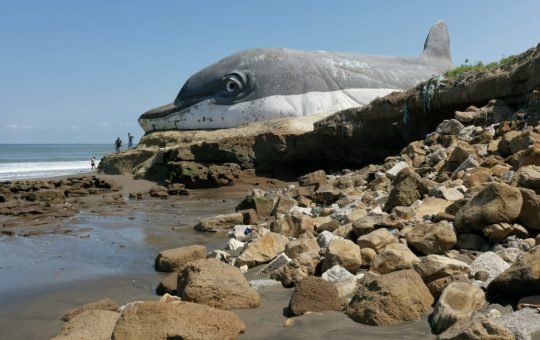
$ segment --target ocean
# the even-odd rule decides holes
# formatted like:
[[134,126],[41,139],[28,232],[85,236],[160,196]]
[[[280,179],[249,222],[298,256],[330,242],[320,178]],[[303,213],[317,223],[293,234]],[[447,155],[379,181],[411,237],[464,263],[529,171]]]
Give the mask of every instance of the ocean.
[[110,144],[0,144],[0,181],[24,179],[33,179],[76,174],[91,171],[90,160],[92,157],[96,157],[96,166],[105,154],[114,152],[114,147],[112,143]]

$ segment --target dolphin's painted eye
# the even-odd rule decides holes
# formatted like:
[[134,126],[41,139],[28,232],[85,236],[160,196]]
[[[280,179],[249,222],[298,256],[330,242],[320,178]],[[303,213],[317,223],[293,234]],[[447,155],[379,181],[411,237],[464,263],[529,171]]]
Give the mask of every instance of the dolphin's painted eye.
[[224,91],[228,94],[233,94],[237,92],[242,89],[242,86],[240,82],[236,79],[231,77],[231,78],[226,79],[224,83]]

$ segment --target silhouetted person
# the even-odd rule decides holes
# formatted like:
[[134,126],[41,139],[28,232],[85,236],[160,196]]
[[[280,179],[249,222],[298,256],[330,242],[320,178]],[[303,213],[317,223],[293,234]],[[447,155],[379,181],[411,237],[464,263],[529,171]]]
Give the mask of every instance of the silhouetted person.
[[95,163],[96,159],[95,156],[91,158],[91,165],[92,171],[96,169],[96,165]]
[[133,147],[133,142],[134,136],[129,133],[128,134],[128,150],[132,149]]
[[122,141],[119,136],[115,142],[115,146],[117,154],[118,153],[120,152],[120,149],[122,145]]

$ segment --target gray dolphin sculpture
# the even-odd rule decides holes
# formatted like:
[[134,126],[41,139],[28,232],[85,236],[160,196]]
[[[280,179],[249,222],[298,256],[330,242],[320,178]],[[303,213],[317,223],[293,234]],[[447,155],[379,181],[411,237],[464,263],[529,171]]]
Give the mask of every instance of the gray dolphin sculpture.
[[445,22],[439,21],[431,29],[426,39],[423,52],[418,57],[410,58],[318,51],[304,51],[288,49],[252,49],[232,55],[204,69],[190,77],[181,89],[174,102],[151,110],[140,116],[139,123],[146,132],[161,130],[185,130],[231,128],[250,122],[297,116],[327,113],[365,105],[375,98],[397,90],[407,89],[428,78],[452,68],[448,30]]

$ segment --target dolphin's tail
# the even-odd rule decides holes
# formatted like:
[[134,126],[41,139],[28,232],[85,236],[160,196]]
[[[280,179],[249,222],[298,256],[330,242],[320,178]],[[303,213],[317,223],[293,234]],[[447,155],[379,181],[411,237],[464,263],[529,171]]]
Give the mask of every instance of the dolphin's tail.
[[450,40],[447,26],[444,21],[438,21],[431,29],[425,41],[423,53],[422,55],[430,59],[435,59],[439,62],[452,64],[452,61],[450,51]]

